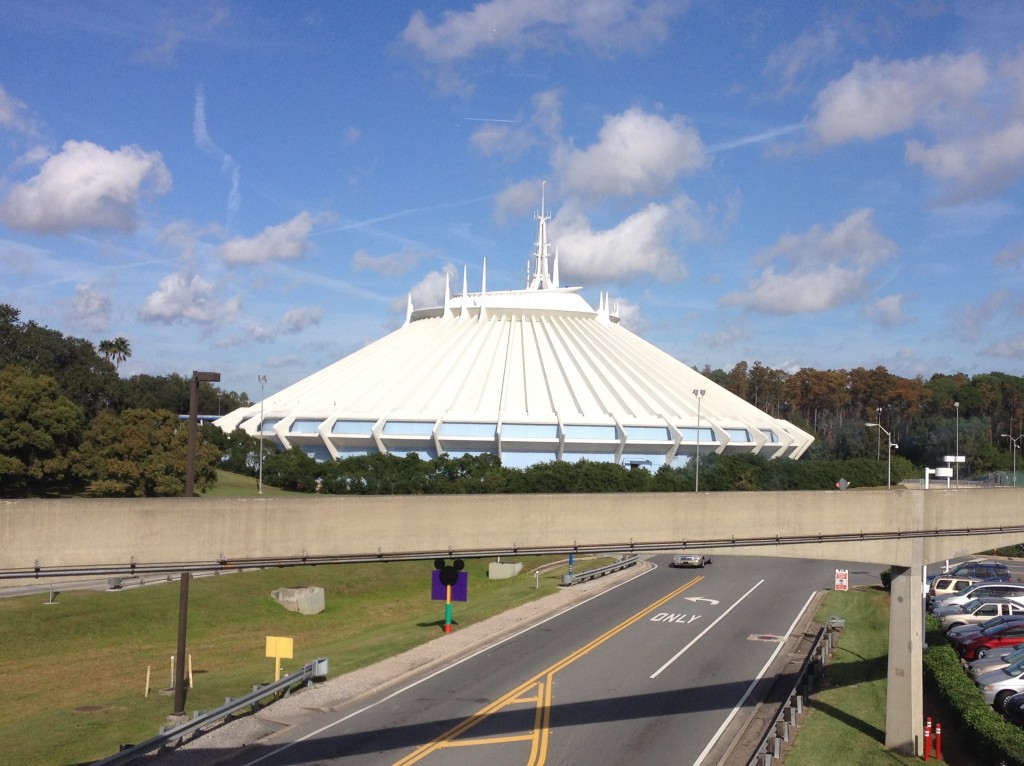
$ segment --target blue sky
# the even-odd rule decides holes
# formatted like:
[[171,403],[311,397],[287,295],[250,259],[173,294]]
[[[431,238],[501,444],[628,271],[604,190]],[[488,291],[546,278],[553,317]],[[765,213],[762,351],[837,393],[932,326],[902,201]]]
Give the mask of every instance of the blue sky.
[[446,273],[478,290],[485,258],[488,289],[516,289],[525,284],[543,181],[562,283],[578,285],[594,307],[603,291],[619,303],[623,325],[690,365],[730,368],[742,359],[788,370],[885,366],[896,374],[1024,372],[1024,4],[1017,2],[672,2],[653,0],[494,0],[487,2],[188,2],[4,0],[0,15],[0,298],[36,322],[95,342],[124,335],[134,348],[122,375],[219,370],[224,387],[258,397],[260,373],[276,391],[401,326],[409,293],[417,306],[440,302]]

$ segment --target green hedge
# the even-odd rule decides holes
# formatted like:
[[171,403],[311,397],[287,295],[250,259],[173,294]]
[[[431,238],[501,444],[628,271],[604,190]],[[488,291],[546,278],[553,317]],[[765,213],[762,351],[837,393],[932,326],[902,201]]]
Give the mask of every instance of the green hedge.
[[983,702],[975,684],[965,672],[956,653],[951,646],[945,644],[934,618],[928,617],[928,635],[929,645],[923,656],[925,683],[931,692],[940,695],[949,707],[962,720],[953,726],[961,732],[961,736],[969,736],[981,762],[997,764],[1003,760],[1020,766],[1024,766],[1024,729],[1010,722]]

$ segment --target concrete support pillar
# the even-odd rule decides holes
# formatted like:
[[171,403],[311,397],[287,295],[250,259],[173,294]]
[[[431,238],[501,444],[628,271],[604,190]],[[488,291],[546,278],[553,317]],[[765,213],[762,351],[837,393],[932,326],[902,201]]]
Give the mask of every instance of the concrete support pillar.
[[922,667],[923,607],[921,576],[922,565],[908,567],[894,567],[891,591],[885,743],[886,747],[913,755],[923,755],[923,671]]

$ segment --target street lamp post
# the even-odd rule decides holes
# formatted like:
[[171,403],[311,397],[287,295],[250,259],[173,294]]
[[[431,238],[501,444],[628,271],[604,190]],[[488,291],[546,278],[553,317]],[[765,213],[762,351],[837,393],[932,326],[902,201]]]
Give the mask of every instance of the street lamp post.
[[888,447],[887,451],[888,455],[887,476],[887,489],[891,489],[891,465],[892,449],[898,449],[898,444],[893,444],[890,432],[883,428],[877,423],[870,423],[865,423],[865,425],[870,428],[876,428],[885,433],[888,441]]
[[960,405],[959,401],[955,401],[954,404],[956,415],[956,445],[955,458],[956,456],[955,465],[955,483],[957,488],[959,488],[959,411]]
[[696,450],[695,492],[699,492],[699,478],[700,456],[700,424],[701,402],[705,394],[705,389],[694,389],[693,393],[697,400],[697,427]]
[[[876,433],[876,463],[880,458],[880,440],[881,432],[879,429]],[[880,417],[882,409],[881,407],[876,407],[876,419],[877,425],[880,430]]]
[[264,387],[267,381],[267,376],[261,373],[258,378],[261,388],[261,402],[259,430],[260,449],[259,454],[259,465],[258,494],[262,495],[263,491],[263,443],[264,439],[263,435],[264,431]]
[[1024,435],[1019,433],[1017,437],[1013,437],[1009,434],[1005,433],[1000,436],[1008,438],[1012,442],[1013,456],[1013,486],[1016,487],[1016,458],[1017,450],[1019,450],[1019,441]]

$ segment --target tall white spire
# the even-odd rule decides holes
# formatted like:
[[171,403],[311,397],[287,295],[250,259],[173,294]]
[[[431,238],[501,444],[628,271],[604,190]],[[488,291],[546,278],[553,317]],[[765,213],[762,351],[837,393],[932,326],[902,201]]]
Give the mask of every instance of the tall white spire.
[[546,215],[545,206],[545,183],[542,182],[541,212],[537,217],[539,222],[538,229],[538,235],[534,255],[536,261],[533,278],[528,289],[534,290],[543,289],[548,289],[554,286],[551,279],[548,265],[549,247],[547,236],[547,223],[550,218]]

